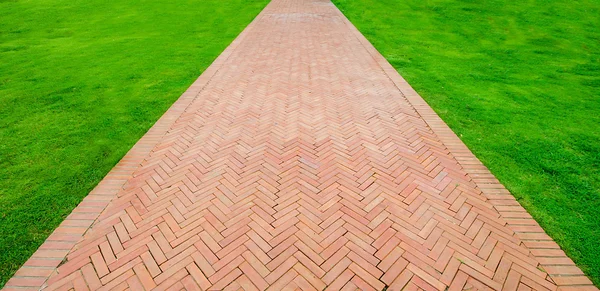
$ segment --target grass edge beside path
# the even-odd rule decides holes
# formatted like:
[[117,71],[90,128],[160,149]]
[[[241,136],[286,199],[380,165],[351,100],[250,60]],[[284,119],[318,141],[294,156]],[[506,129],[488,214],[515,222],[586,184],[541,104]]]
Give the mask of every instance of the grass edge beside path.
[[359,30],[415,89],[473,152],[507,188],[596,285],[600,286],[600,211],[600,30],[600,2],[587,0],[574,2],[533,0],[514,2],[494,0],[490,1],[404,0],[332,0],[335,4]]
[[0,289],[47,237],[158,119],[267,4],[269,0],[186,0],[174,2],[165,0],[102,1],[97,0],[19,0],[0,2],[0,122]]

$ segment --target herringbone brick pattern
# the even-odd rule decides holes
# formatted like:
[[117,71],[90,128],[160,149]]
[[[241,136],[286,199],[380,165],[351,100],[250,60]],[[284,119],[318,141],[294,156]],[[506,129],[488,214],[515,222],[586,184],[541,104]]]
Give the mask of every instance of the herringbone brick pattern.
[[[529,231],[525,228],[539,228],[513,199],[490,200],[477,185],[477,172],[469,173],[464,166],[473,160],[471,153],[452,152],[444,134],[440,135],[409,94],[403,94],[396,72],[381,65],[381,58],[328,0],[274,0],[216,63],[194,95],[187,94],[186,104],[142,156],[143,162],[129,175],[106,177],[120,182],[114,199],[86,199],[51,238],[27,264],[7,286],[42,286],[48,290],[152,290],[290,290],[557,290],[557,284],[540,265],[540,258],[561,269],[560,278],[594,289],[576,266],[539,231]],[[50,258],[66,256],[58,268],[38,268],[57,263]],[[525,242],[515,231],[539,233]],[[537,255],[531,249],[537,243],[544,252]],[[494,186],[497,195],[504,195],[503,188]],[[71,250],[73,239],[85,233]]]

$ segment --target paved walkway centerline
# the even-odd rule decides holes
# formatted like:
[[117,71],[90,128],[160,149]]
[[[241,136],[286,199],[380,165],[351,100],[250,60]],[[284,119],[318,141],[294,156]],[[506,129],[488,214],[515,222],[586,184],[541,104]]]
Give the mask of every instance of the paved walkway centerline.
[[355,28],[329,0],[273,0],[70,215],[4,287],[8,290],[165,290],[441,290],[598,290],[424,101]]

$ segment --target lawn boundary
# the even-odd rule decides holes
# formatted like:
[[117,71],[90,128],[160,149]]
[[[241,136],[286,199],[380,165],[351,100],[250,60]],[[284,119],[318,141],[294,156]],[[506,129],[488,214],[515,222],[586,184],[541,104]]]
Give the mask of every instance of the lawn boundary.
[[255,24],[264,14],[264,8],[252,21],[172,105],[108,173],[98,184],[73,210],[34,253],[7,282],[2,290],[39,290],[44,288],[49,277],[56,272],[59,266],[68,259],[67,255],[83,237],[96,221],[101,214],[141,164],[167,133],[172,126],[206,86],[230,56],[244,40]]
[[[549,274],[547,280],[557,285],[559,290],[598,290],[591,281],[576,265],[520,204],[514,197],[495,177],[489,170],[468,148],[450,128],[436,113],[428,104],[350,21],[346,17],[342,17],[345,23],[389,78],[441,141],[467,173],[500,215],[500,219],[514,231],[514,236],[521,240],[521,244],[525,246],[531,251],[529,255],[539,262],[542,269]],[[344,14],[336,6],[340,14]]]

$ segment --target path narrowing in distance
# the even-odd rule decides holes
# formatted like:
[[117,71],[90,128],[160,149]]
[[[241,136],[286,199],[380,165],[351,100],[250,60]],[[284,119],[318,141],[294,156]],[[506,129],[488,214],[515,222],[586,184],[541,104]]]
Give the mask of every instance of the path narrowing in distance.
[[597,290],[575,265],[403,79],[328,0],[273,0],[225,52],[221,55],[60,226],[6,285],[6,290],[44,289],[49,290],[141,290],[145,289],[196,290],[472,290]]

